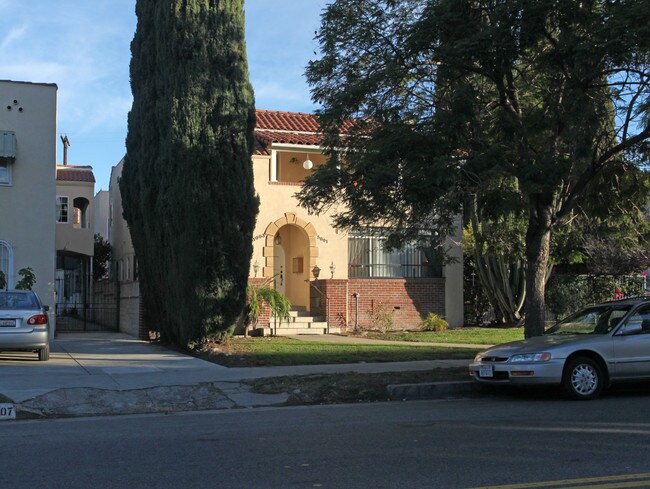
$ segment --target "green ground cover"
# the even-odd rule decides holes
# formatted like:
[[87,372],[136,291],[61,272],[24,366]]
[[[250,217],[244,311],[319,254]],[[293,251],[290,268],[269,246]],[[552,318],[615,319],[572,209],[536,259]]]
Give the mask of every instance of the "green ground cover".
[[214,344],[199,352],[193,353],[207,360],[229,367],[276,366],[354,363],[365,362],[391,362],[446,359],[472,359],[479,350],[475,348],[441,347],[424,345],[420,346],[392,344],[374,345],[303,341],[280,337],[264,337],[262,338],[233,338],[221,344]]
[[[200,351],[193,354],[210,361],[229,367],[279,366],[373,362],[390,362],[447,359],[472,359],[480,349],[471,347],[398,344],[363,344],[335,343],[325,341],[310,342],[281,337],[233,337],[220,344],[212,344]],[[366,332],[359,338],[369,338],[403,342],[422,342],[477,345],[492,345],[523,339],[523,328],[479,328],[469,327],[438,332]]]
[[504,343],[524,339],[524,328],[469,327],[463,327],[465,328],[451,329],[441,332],[393,332],[372,334],[372,337],[380,339],[396,341],[406,341],[448,343],[470,344],[491,345]]

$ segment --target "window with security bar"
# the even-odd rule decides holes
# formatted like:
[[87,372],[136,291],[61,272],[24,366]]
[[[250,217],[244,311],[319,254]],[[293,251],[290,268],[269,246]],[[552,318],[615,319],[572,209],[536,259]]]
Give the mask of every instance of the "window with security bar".
[[442,276],[442,261],[437,251],[431,246],[424,246],[420,243],[413,242],[405,244],[401,249],[389,251],[385,249],[386,237],[381,229],[370,228],[351,231],[348,236],[348,274],[350,278],[430,278]]

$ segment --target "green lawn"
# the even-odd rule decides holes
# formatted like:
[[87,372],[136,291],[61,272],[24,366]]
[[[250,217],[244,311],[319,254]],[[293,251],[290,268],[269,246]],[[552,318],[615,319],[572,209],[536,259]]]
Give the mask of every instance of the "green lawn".
[[366,345],[303,341],[279,337],[266,337],[264,338],[233,338],[220,345],[215,345],[212,350],[198,354],[202,358],[229,367],[274,366],[332,364],[370,362],[390,362],[443,359],[472,359],[479,350],[475,348],[467,348],[400,345]]
[[524,339],[524,332],[523,328],[495,328],[463,327],[465,328],[452,329],[442,332],[392,332],[381,334],[373,335],[374,338],[389,340],[425,342],[470,344],[491,345],[509,342]]
[[[365,362],[391,362],[444,359],[472,359],[481,348],[400,344],[389,344],[373,345],[303,341],[280,337],[254,337],[250,338],[234,337],[205,351],[191,353],[206,360],[229,367],[275,366],[354,363]],[[402,341],[489,345],[523,339],[523,328],[464,328],[442,332],[398,332],[383,334],[367,334],[362,337],[397,341]]]

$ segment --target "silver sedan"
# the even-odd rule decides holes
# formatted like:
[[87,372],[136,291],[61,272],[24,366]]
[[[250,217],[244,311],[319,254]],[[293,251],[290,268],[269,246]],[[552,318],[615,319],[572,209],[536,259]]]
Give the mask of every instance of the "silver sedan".
[[569,396],[576,399],[591,399],[597,397],[604,388],[615,382],[623,381],[650,380],[650,297],[646,297],[605,303],[587,308],[556,324],[542,336],[495,346],[478,354],[469,367],[470,375],[478,382],[489,384],[506,384],[521,385],[554,384],[561,385]]
[[35,292],[27,290],[0,290],[0,350],[27,350],[37,352],[39,361],[47,361],[49,357],[49,321],[47,313],[48,307],[43,305]]

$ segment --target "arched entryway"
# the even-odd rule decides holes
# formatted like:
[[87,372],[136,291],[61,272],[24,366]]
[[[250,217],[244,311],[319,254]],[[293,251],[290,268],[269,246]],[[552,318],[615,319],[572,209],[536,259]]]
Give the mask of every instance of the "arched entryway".
[[318,255],[318,249],[316,245],[316,231],[313,225],[299,218],[295,214],[286,213],[283,217],[270,224],[265,231],[266,239],[264,250],[265,263],[264,272],[264,277],[275,277],[275,288],[289,298],[294,306],[300,306],[310,311],[310,282],[313,278],[311,270],[315,266]]

